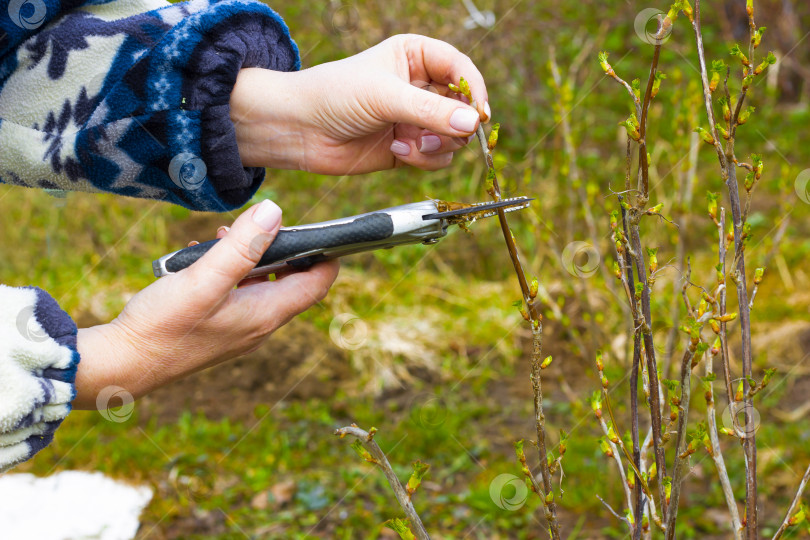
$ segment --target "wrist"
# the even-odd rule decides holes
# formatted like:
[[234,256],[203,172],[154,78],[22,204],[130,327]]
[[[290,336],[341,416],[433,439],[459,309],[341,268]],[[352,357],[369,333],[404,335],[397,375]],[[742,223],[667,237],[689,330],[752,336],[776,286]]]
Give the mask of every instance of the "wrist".
[[265,167],[304,170],[304,139],[302,133],[302,120],[307,117],[303,95],[306,89],[302,83],[301,72],[282,72],[257,68],[245,68],[240,71],[230,98],[230,117],[234,124],[241,161],[244,167]]
[[145,377],[138,369],[139,364],[138,357],[133,351],[127,339],[121,332],[116,323],[111,323],[78,330],[77,347],[80,357],[76,378],[76,397],[72,403],[75,409],[92,410],[97,409],[97,398],[104,389],[111,386],[121,387],[137,399],[150,391],[150,381],[154,380],[153,376]]

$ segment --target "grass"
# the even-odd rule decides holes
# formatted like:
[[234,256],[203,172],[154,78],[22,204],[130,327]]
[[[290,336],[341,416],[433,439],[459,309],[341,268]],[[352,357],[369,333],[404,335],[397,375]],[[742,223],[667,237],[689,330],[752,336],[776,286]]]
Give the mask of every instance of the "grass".
[[[68,417],[50,448],[17,470],[42,474],[73,468],[103,471],[115,477],[151,485],[156,496],[143,515],[142,538],[391,538],[381,523],[400,514],[382,476],[330,432],[349,422],[380,429],[377,439],[404,480],[414,459],[426,460],[433,467],[414,501],[430,531],[444,538],[545,538],[540,509],[534,496],[514,512],[500,508],[490,494],[490,483],[501,473],[520,475],[511,448],[512,441],[533,435],[528,369],[521,361],[526,338],[512,304],[519,296],[495,223],[475,223],[472,235],[456,232],[433,248],[414,246],[348,258],[330,297],[301,318],[330,347],[329,329],[338,313],[358,314],[369,334],[363,348],[340,352],[350,375],[339,381],[323,380],[332,398],[264,400],[253,395],[237,397],[255,405],[251,414],[230,420],[231,396],[220,396],[222,414],[209,418],[195,411],[174,411],[171,420],[159,420],[160,403],[140,407],[123,423],[107,421],[99,413],[75,412]],[[625,77],[644,76],[650,53],[634,36],[632,20],[643,6],[616,2],[477,2],[499,16],[495,31],[460,29],[461,4],[444,0],[429,4],[408,0],[392,5],[353,4],[358,24],[337,32],[327,1],[279,6],[310,65],[345,57],[392,33],[414,31],[451,41],[475,60],[487,78],[494,117],[503,124],[496,158],[507,194],[536,196],[532,209],[512,215],[513,228],[529,264],[547,288],[545,348],[556,359],[547,372],[549,426],[571,430],[560,503],[564,528],[571,538],[621,538],[625,532],[593,496],[597,492],[617,508],[621,505],[617,474],[598,449],[598,433],[585,399],[597,385],[590,349],[582,351],[572,338],[582,335],[609,351],[607,376],[626,392],[621,320],[600,276],[579,280],[565,272],[558,255],[571,240],[587,239],[579,205],[568,198],[569,169],[551,105],[557,98],[547,83],[547,43],[554,42],[558,61],[564,71],[591,36],[603,36],[574,82],[571,119],[588,200],[604,238],[599,249],[610,266],[607,215],[616,202],[608,190],[623,184],[622,136],[616,124],[628,114],[623,94],[599,72],[595,52],[611,49],[613,66]],[[4,237],[0,282],[11,285],[35,284],[49,291],[75,319],[93,324],[113,319],[132,294],[152,282],[151,261],[192,239],[205,240],[234,216],[206,216],[160,203],[86,194],[57,198],[46,193],[1,185],[0,222]],[[774,253],[754,309],[755,338],[810,319],[807,225],[810,208],[796,197],[792,182],[807,166],[810,112],[770,87],[755,88],[756,118],[741,129],[739,147],[762,152],[767,165],[752,217],[753,239],[748,255],[754,267]],[[483,200],[480,158],[465,148],[449,169],[430,173],[403,169],[358,177],[336,178],[273,170],[255,200],[269,197],[281,203],[287,224],[324,220],[431,197],[468,201]],[[758,367],[779,364],[782,373],[759,405],[764,420],[758,435],[766,529],[773,530],[808,459],[809,420],[783,421],[772,413],[800,406],[806,378],[801,352],[803,333],[758,349]],[[652,111],[653,200],[671,210],[690,126],[676,91],[688,88],[694,54],[686,25],[677,24],[660,61],[668,75]],[[723,503],[709,460],[696,456],[681,512],[685,538],[724,538]],[[712,280],[712,226],[704,219],[704,192],[722,190],[712,152],[701,150],[689,243],[695,281]],[[669,270],[657,283],[652,303],[665,336],[674,273]],[[648,219],[643,233],[659,245],[659,261],[673,258],[673,229]],[[708,57],[721,57],[728,46],[710,10],[704,16]],[[732,442],[727,442],[726,459],[738,490],[743,466]],[[773,229],[787,213],[791,221],[782,244],[773,249]],[[584,282],[597,309],[589,313],[581,301]],[[573,204],[575,221],[570,230],[564,217]],[[507,500],[516,493],[508,486],[499,494]],[[598,321],[599,333],[590,335],[590,320]],[[762,49],[776,46],[767,33]],[[704,409],[695,399],[695,420]],[[626,411],[617,405],[620,424]]]

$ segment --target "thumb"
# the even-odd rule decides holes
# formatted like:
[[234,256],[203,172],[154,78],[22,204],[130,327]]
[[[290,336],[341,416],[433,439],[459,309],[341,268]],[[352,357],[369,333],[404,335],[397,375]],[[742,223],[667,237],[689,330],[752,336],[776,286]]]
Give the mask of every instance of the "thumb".
[[200,285],[200,292],[204,290],[206,296],[211,295],[211,299],[218,299],[229,293],[259,261],[261,257],[273,241],[281,225],[282,211],[276,204],[269,200],[264,201],[250,208],[235,221],[226,236],[218,241],[208,252],[189,268],[189,277]]
[[418,88],[400,80],[390,83],[396,87],[384,90],[383,99],[387,100],[384,116],[386,121],[394,123],[405,123],[425,128],[438,134],[453,137],[467,137],[476,131],[480,121],[480,115],[476,109],[452,97],[445,97],[435,93]]

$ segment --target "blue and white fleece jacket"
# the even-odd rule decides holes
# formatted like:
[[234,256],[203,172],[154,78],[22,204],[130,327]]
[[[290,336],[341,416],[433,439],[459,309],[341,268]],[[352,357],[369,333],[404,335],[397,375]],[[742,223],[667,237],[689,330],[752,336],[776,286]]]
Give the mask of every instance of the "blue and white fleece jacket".
[[[239,70],[245,66],[287,71],[300,69],[298,50],[281,18],[267,6],[254,0],[193,0],[173,5],[163,0],[11,0],[0,4],[0,182],[43,189],[91,191],[162,200],[200,211],[227,211],[244,205],[263,182],[264,169],[242,167],[229,111],[229,99]],[[75,324],[43,290],[28,288],[0,287],[0,471],[31,457],[52,440],[54,430],[69,412],[78,361]]]
[[13,288],[0,285],[0,393],[0,472],[31,457],[52,441],[55,430],[70,411],[70,403],[75,396],[74,382],[79,359],[76,347],[77,327],[48,294],[37,288]]

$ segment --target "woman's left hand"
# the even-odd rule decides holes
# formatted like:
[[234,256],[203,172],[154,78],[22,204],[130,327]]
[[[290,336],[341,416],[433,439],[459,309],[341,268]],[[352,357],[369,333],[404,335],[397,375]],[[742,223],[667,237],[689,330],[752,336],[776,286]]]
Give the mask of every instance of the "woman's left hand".
[[[488,120],[490,115],[485,84],[482,75],[469,58],[447,43],[419,35],[397,35],[355,56],[296,72],[282,72],[253,68],[241,70],[229,102],[243,165],[304,170],[315,173],[337,175],[366,173],[406,164],[429,170],[440,169],[450,164],[454,152],[468,143],[482,118]],[[462,98],[448,90],[448,83],[458,83],[462,76],[468,81],[478,110],[474,109]]]

